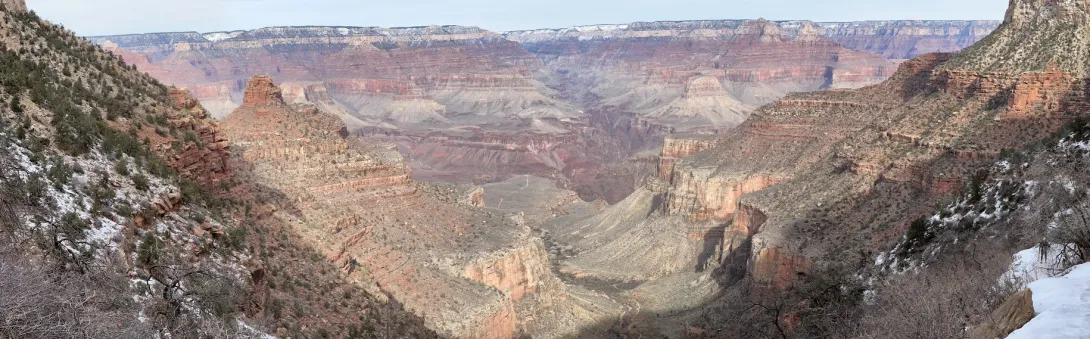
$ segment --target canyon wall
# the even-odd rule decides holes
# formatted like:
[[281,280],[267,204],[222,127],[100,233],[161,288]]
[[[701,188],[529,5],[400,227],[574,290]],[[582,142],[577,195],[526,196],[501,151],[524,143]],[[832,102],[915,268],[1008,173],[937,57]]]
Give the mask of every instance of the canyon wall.
[[949,20],[929,21],[907,20],[896,20],[892,21],[875,21],[830,23],[819,23],[815,25],[822,36],[829,38],[849,49],[874,53],[890,59],[911,59],[928,53],[939,52],[955,52],[970,46],[988,35],[1000,25],[1001,21],[969,21]]
[[[1000,25],[1002,21],[992,20],[898,20],[843,22],[817,22],[801,20],[787,21],[774,21],[775,29],[790,37],[800,37],[812,41],[819,37],[833,40],[852,50],[869,52],[893,59],[910,59],[930,52],[953,52],[969,46],[986,36]],[[743,27],[749,20],[702,20],[696,21],[640,22],[630,24],[577,26],[568,28],[516,31],[505,33],[508,38],[524,43],[532,43],[555,40],[583,40],[612,39],[622,37],[643,38],[676,36],[680,33],[699,38],[709,38],[748,33]]]
[[[437,97],[447,109],[430,118],[440,120],[467,113],[525,117],[530,116],[577,117],[579,111],[538,92],[543,87],[531,74],[542,65],[516,43],[504,39],[497,34],[473,27],[449,26],[431,26],[392,29],[369,27],[272,27],[246,31],[207,33],[167,33],[97,37],[90,38],[108,50],[118,53],[161,81],[183,87],[199,87],[211,84],[229,84],[220,90],[200,91],[198,99],[215,102],[228,100],[236,104],[243,87],[237,85],[253,74],[268,74],[285,83],[325,83],[334,97],[355,108],[354,114],[378,119],[411,120],[410,116],[433,112],[400,112],[394,102],[409,102]],[[452,92],[489,90],[507,88],[510,92],[491,95]],[[485,113],[470,102],[486,98],[490,101]],[[220,111],[213,114],[221,118],[231,111]]]
[[[478,207],[484,203],[482,189],[455,189],[421,184],[410,179],[411,171],[393,145],[379,144],[351,137],[341,120],[308,104],[286,104],[282,89],[268,76],[254,76],[248,81],[242,106],[223,121],[224,128],[232,138],[236,171],[285,194],[292,207],[275,213],[278,218],[292,221],[303,238],[365,287],[376,289],[404,304],[407,309],[423,317],[427,325],[443,335],[464,338],[513,338],[518,328],[535,326],[535,314],[549,314],[555,308],[575,309],[567,301],[563,285],[553,282],[543,245],[518,218],[494,214]],[[555,301],[544,307],[537,302],[542,299]]]
[[[721,247],[729,254],[750,239],[751,260],[748,268],[756,291],[781,291],[829,255],[842,257],[858,250],[868,251],[897,239],[919,211],[959,190],[973,169],[988,163],[1004,149],[1016,149],[1059,130],[1087,107],[1083,59],[1065,59],[1080,43],[1076,37],[1069,43],[1037,45],[1038,36],[1050,34],[1061,37],[1086,28],[1085,21],[1063,23],[1038,18],[1086,17],[1076,3],[1060,2],[1033,2],[1048,9],[1023,18],[1039,29],[1021,29],[1006,24],[989,38],[959,54],[927,54],[902,63],[892,78],[878,85],[856,90],[834,90],[794,94],[757,110],[752,117],[736,129],[718,135],[716,143],[695,154],[672,163],[666,213],[686,216],[693,220],[730,220]],[[982,52],[1005,49],[1033,49],[1036,57],[1005,59]],[[750,180],[765,173],[775,173],[776,180],[758,185]],[[970,25],[966,27],[976,30],[984,26]]]
[[765,20],[733,20],[636,23],[625,25],[574,27],[568,29],[507,32],[506,37],[520,42],[543,61],[549,69],[566,76],[573,91],[595,96],[595,107],[614,107],[648,122],[682,131],[710,127],[731,127],[743,122],[753,109],[791,92],[812,90],[828,87],[857,87],[880,82],[892,73],[894,63],[874,54],[853,51],[840,46],[834,41],[820,36],[811,22],[800,23],[798,27]]
[[606,197],[615,203],[633,188],[595,187],[592,182],[600,173],[623,172],[641,178],[625,161],[635,154],[657,148],[666,134],[687,131],[703,133],[721,132],[742,123],[755,108],[792,92],[834,87],[853,88],[878,82],[892,74],[895,59],[911,54],[952,49],[970,43],[991,27],[989,22],[873,22],[827,24],[802,21],[726,20],[642,23],[579,27],[498,34],[474,27],[436,26],[401,28],[355,27],[274,27],[243,31],[203,33],[160,33],[93,37],[89,39],[164,82],[188,89],[214,117],[222,118],[243,104],[246,79],[255,74],[269,74],[280,81],[283,99],[289,104],[309,102],[344,121],[350,132],[399,145],[418,179],[448,182],[493,182],[521,173],[549,177],[591,199]]

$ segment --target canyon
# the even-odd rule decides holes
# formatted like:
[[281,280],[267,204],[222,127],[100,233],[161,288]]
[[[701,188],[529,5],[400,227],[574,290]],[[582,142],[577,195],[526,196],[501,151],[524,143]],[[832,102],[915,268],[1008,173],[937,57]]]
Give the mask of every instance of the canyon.
[[[57,306],[99,337],[239,337],[546,338],[655,337],[678,338],[832,337],[853,338],[1042,337],[1032,331],[1081,337],[1088,275],[1082,264],[1090,260],[1090,208],[1084,198],[1090,190],[1090,3],[1085,0],[1012,0],[1002,21],[886,21],[834,22],[751,20],[667,21],[501,32],[463,26],[381,27],[273,27],[233,32],[140,34],[82,39],[37,17],[22,0],[0,0],[0,64],[0,165],[0,234],[0,287],[49,285],[80,302]],[[19,321],[0,296],[0,334]],[[40,278],[12,285],[37,265]]]
[[396,143],[418,181],[460,184],[499,182],[523,173],[552,179],[588,200],[603,198],[614,204],[635,190],[638,183],[655,174],[652,156],[660,154],[665,136],[674,133],[715,134],[739,125],[754,110],[791,92],[836,88],[854,88],[877,83],[890,76],[899,61],[927,53],[961,49],[987,35],[999,23],[991,21],[885,21],[838,23],[799,21],[769,21],[764,19],[633,23],[497,33],[474,27],[438,26],[399,28],[357,27],[272,27],[246,31],[162,33],[93,37],[89,39],[165,83],[188,89],[214,117],[223,118],[241,105],[247,78],[262,73],[277,78],[287,103],[311,103],[345,121],[349,132],[380,143]]
[[[1057,133],[1087,107],[1082,36],[1049,19],[1079,17],[1085,8],[1073,1],[1015,0],[1004,24],[988,21],[882,21],[847,23],[753,20],[655,22],[497,33],[460,25],[402,28],[284,27],[221,33],[170,33],[90,38],[160,80],[187,88],[220,120],[231,145],[231,171],[284,193],[295,207],[273,213],[366,289],[399,301],[441,335],[471,338],[558,337],[640,333],[678,337],[682,332],[728,336],[729,314],[711,311],[779,296],[832,264],[867,262],[906,234],[914,220],[955,197],[971,177],[1001,154]],[[1073,48],[1044,48],[1044,36],[1068,37]],[[998,50],[1036,51],[1004,59]],[[777,315],[772,324],[793,323]]]
[[256,76],[247,81],[243,105],[221,122],[233,145],[235,170],[254,181],[282,192],[294,203],[294,210],[274,211],[274,217],[294,226],[304,239],[366,289],[403,303],[406,309],[421,315],[425,323],[441,335],[462,338],[511,338],[525,328],[574,332],[578,324],[594,321],[598,314],[583,310],[569,295],[563,284],[549,273],[549,262],[542,241],[532,235],[526,221],[516,215],[506,215],[482,208],[484,193],[480,188],[464,186],[436,186],[414,182],[395,145],[365,142],[348,134],[345,124],[335,115],[321,112],[313,104],[287,104],[283,91],[269,76]]

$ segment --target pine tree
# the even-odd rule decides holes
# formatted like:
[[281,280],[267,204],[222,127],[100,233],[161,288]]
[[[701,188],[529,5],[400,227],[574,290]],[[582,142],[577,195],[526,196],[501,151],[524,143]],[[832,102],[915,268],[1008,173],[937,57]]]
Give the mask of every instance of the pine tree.
[[11,102],[11,109],[16,113],[23,113],[24,109],[21,103],[19,96],[15,96]]

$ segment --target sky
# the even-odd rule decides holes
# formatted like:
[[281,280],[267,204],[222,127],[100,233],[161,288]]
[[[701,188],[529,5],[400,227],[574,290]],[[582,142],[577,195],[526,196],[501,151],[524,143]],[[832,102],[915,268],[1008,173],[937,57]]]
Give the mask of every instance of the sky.
[[509,0],[195,0],[176,1],[156,0],[26,0],[29,7],[43,17],[85,36],[138,33],[188,31],[209,32],[277,26],[311,25],[334,26],[372,26],[391,27],[453,24],[480,27],[497,32],[526,29],[567,27],[577,25],[627,23],[639,21],[766,18],[776,20],[852,21],[898,19],[979,19],[1002,20],[1009,0],[848,0],[836,1],[802,0],[540,0],[529,1]]

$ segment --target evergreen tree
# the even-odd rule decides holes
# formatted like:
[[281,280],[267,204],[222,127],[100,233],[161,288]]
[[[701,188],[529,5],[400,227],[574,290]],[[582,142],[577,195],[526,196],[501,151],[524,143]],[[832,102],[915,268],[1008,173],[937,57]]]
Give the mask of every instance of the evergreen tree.
[[13,100],[11,102],[11,109],[16,113],[22,113],[24,112],[24,108],[21,103],[20,98],[19,96],[14,96]]

